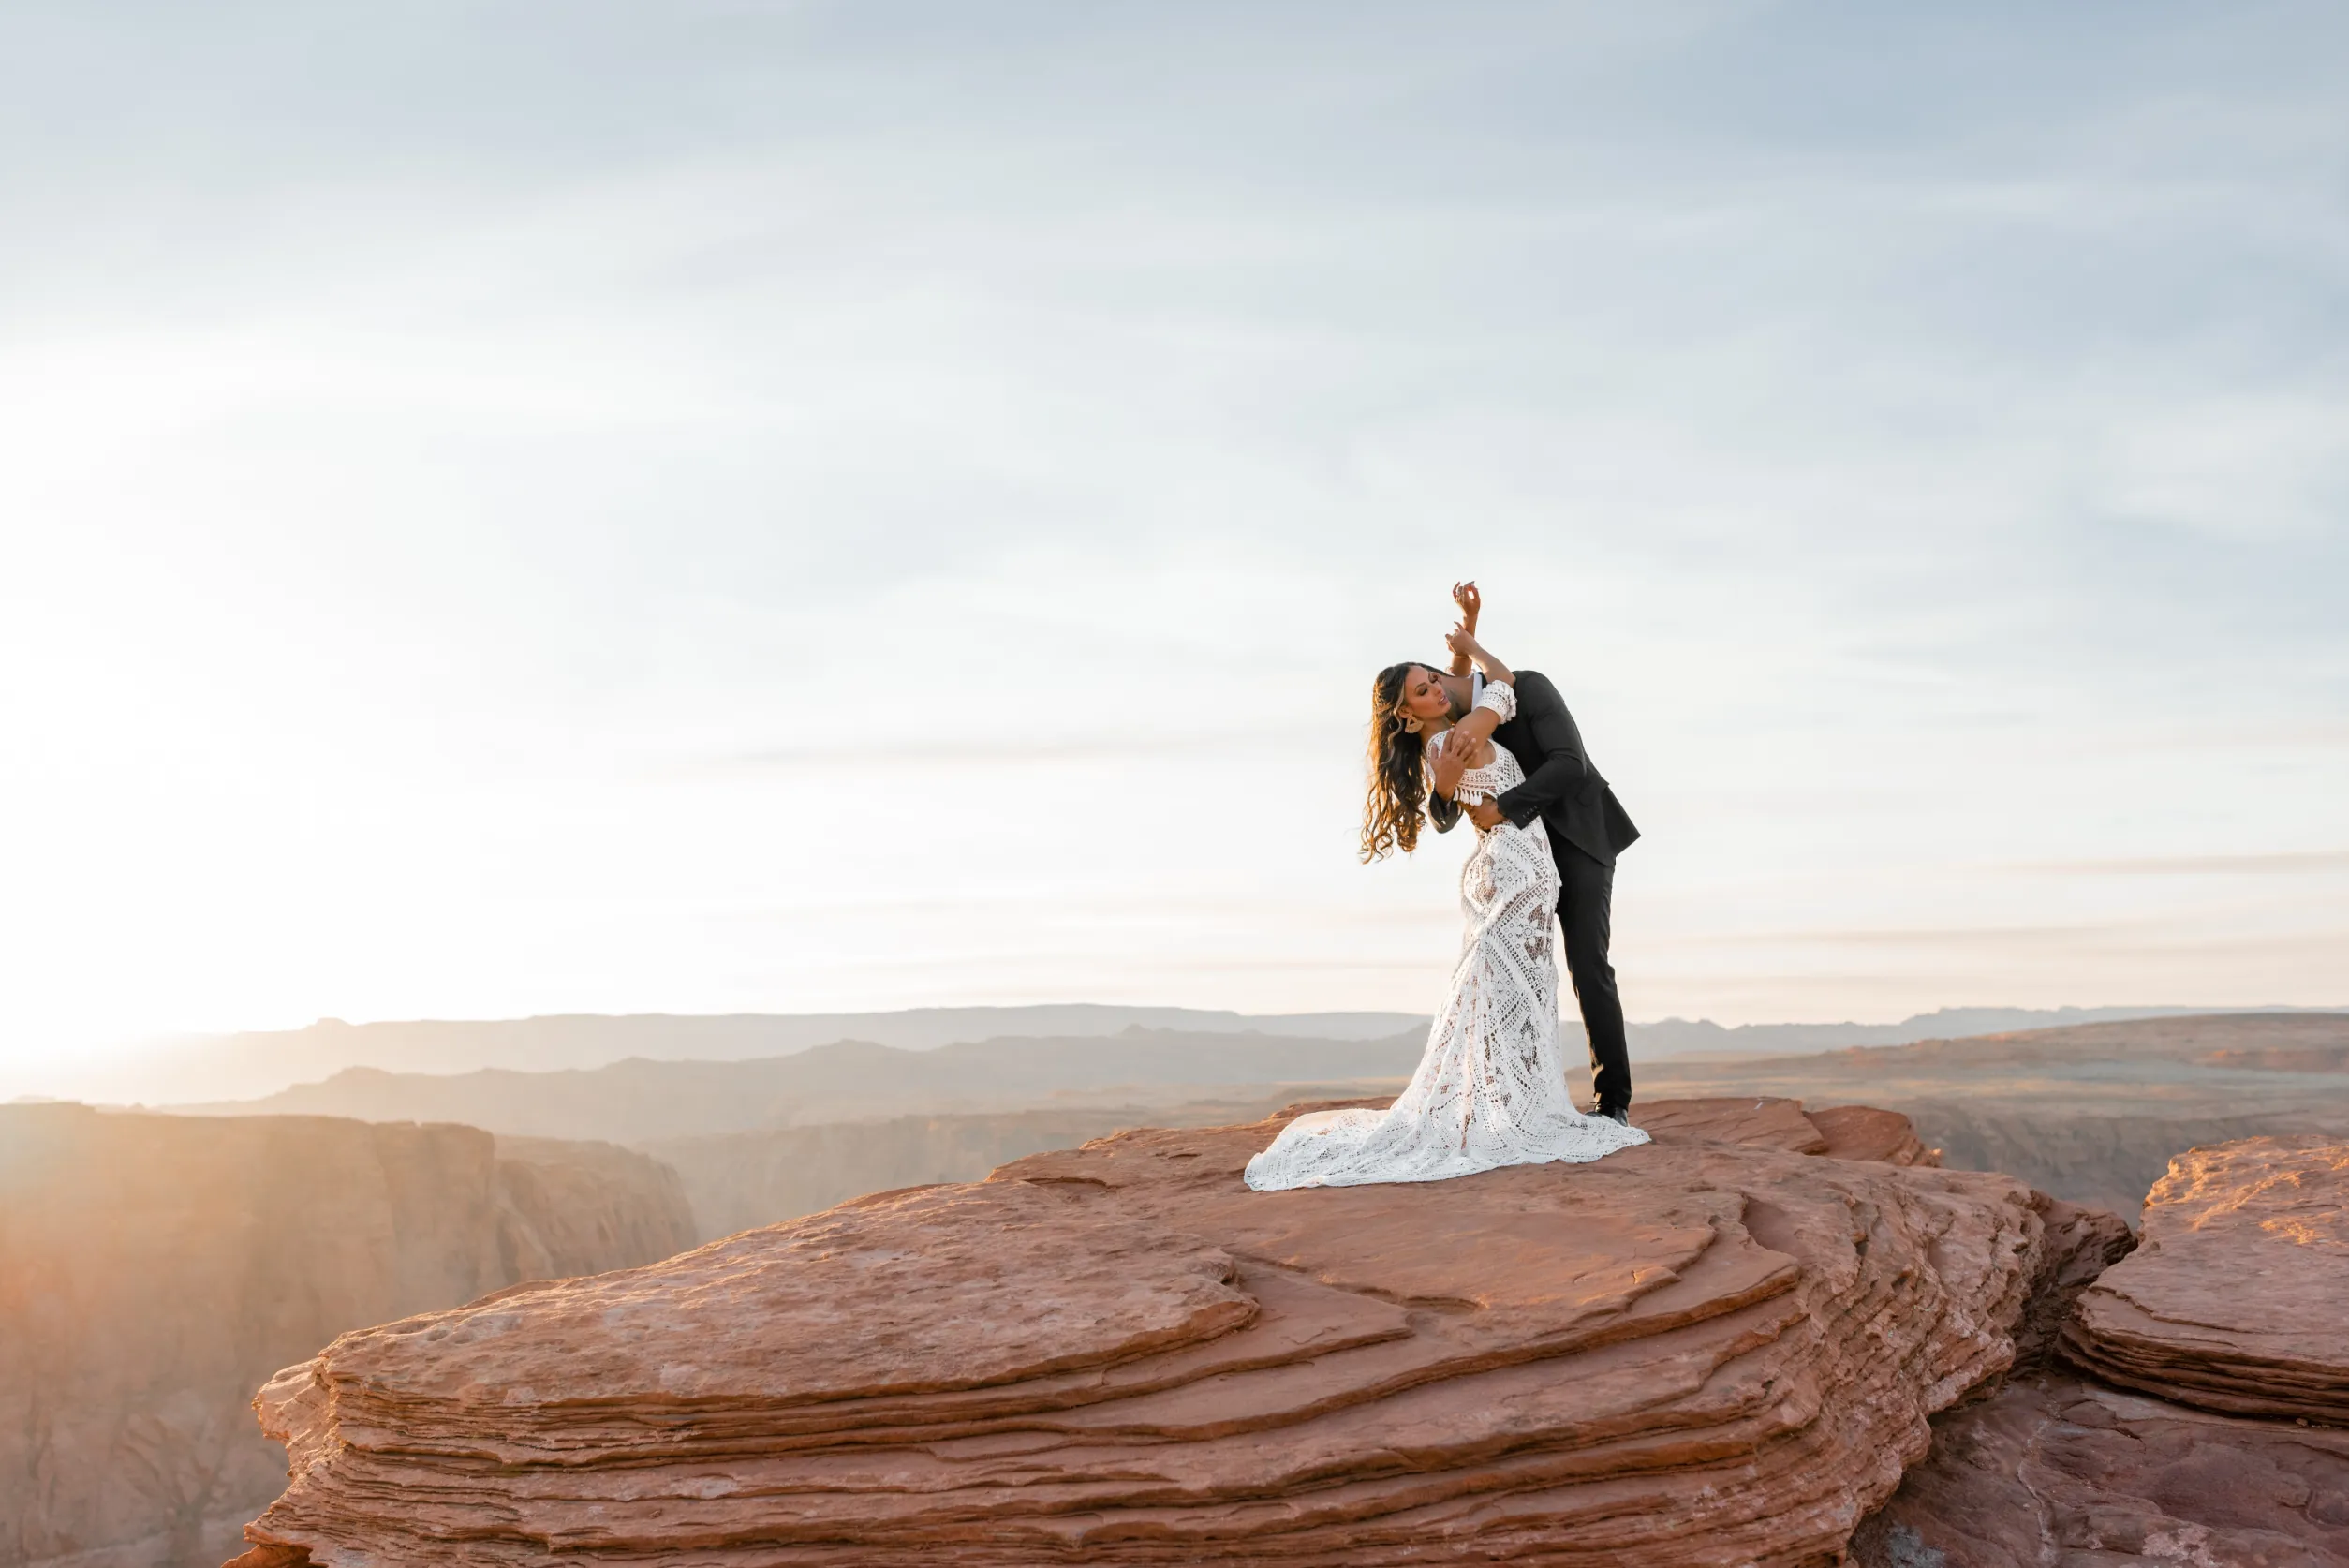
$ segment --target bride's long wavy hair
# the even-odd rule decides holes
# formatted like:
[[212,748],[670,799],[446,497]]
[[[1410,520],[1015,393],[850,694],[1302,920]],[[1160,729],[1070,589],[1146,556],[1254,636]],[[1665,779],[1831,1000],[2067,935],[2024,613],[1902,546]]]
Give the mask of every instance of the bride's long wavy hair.
[[1401,706],[1406,681],[1413,669],[1440,670],[1440,666],[1408,661],[1388,666],[1374,678],[1372,716],[1368,745],[1368,790],[1362,830],[1361,853],[1364,862],[1375,861],[1398,849],[1407,854],[1415,849],[1426,794],[1426,735]]

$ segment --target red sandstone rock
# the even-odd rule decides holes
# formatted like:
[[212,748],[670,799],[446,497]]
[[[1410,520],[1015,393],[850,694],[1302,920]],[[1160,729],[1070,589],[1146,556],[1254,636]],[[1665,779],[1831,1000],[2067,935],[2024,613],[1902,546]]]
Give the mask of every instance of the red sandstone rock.
[[1804,1113],[1827,1145],[1823,1151],[1834,1158],[1872,1160],[1898,1165],[1940,1165],[1939,1152],[1927,1146],[1920,1139],[1909,1116],[1863,1105],[1839,1105]]
[[1658,1142],[1589,1165],[1512,1167],[1450,1182],[1252,1193],[1238,1172],[1280,1125],[1131,1132],[1008,1165],[984,1183],[886,1192],[641,1269],[511,1291],[489,1301],[346,1336],[262,1391],[262,1423],[288,1444],[293,1484],[252,1527],[246,1567],[541,1563],[552,1551],[589,1561],[734,1565],[1145,1563],[1380,1564],[1494,1562],[1649,1568],[1825,1565],[1928,1445],[1927,1417],[2007,1368],[2027,1296],[2046,1267],[2046,1225],[2029,1190],[2006,1177],[1813,1157],[1782,1146],[1800,1128],[1751,1106],[1643,1113]]
[[1777,1147],[1802,1154],[1829,1154],[1831,1143],[1796,1100],[1765,1096],[1665,1100],[1639,1106],[1633,1120],[1653,1134],[1683,1132],[1760,1147]]
[[1906,1476],[1891,1502],[1864,1525],[1853,1542],[1856,1568],[2095,1568],[2145,1561],[2182,1568],[2339,1568],[2349,1563],[2349,1433],[2272,1421],[2220,1416],[2061,1377],[2012,1383],[1993,1398],[1936,1417],[1931,1457]]
[[2061,1341],[2065,1359],[2108,1382],[2214,1411],[2349,1424],[2349,1144],[2322,1134],[2252,1138],[2179,1155],[2148,1197],[2141,1247],[2083,1292]]

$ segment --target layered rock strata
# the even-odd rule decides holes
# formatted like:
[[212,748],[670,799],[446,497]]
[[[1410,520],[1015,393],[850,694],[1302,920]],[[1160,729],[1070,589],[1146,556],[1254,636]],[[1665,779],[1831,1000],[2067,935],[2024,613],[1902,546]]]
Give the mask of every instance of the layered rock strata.
[[476,1129],[289,1117],[199,1119],[42,1105],[0,1107],[0,1565],[70,1563],[79,1568],[207,1568],[236,1548],[240,1526],[284,1486],[283,1454],[254,1430],[248,1401],[274,1369],[347,1329],[460,1303],[523,1280],[650,1262],[692,1242],[690,1219],[672,1173],[623,1150],[557,1144],[504,1151]]
[[2011,1178],[1804,1153],[1786,1145],[1833,1142],[1797,1111],[1647,1107],[1658,1141],[1590,1165],[1514,1167],[1440,1183],[1252,1193],[1238,1173],[1283,1123],[1129,1133],[1007,1165],[983,1183],[881,1193],[641,1269],[513,1291],[482,1303],[348,1335],[272,1382],[258,1401],[264,1426],[288,1444],[292,1485],[248,1531],[247,1568],[589,1561],[761,1565],[1110,1563],[1734,1565],[1824,1568],[1928,1445],[1927,1417],[2009,1367],[2027,1299],[2051,1268],[2041,1204]]
[[2014,1382],[1992,1398],[1938,1416],[1930,1458],[1907,1475],[1894,1499],[1854,1539],[1856,1568],[2116,1568],[2137,1561],[2179,1568],[2342,1568],[2349,1563],[2349,1433],[2286,1422],[2217,1415],[2060,1376]]
[[2146,1201],[2142,1245],[2084,1291],[2061,1336],[2064,1359],[2107,1382],[2215,1412],[2349,1425],[2349,1142],[2318,1135],[2251,1138],[2178,1156]]

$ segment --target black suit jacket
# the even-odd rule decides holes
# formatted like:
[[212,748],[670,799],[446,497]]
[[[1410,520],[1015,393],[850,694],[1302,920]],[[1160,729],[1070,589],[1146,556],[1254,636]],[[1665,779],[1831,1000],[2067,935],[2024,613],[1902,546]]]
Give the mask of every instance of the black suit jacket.
[[[1556,844],[1570,843],[1606,865],[1641,836],[1605,781],[1590,762],[1576,724],[1553,684],[1537,672],[1515,671],[1516,717],[1498,727],[1493,738],[1514,755],[1527,773],[1527,782],[1499,797],[1498,805],[1508,820],[1520,826],[1539,816]],[[1439,831],[1449,831],[1462,814],[1451,801],[1430,796],[1430,814]]]

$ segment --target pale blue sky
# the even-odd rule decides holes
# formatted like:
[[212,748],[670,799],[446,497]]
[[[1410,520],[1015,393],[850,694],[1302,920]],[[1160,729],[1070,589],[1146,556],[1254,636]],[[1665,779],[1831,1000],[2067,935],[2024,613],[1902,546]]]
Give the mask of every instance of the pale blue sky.
[[1436,647],[1455,575],[1485,584],[1497,649],[1558,679],[1648,839],[1624,861],[1617,954],[1634,1017],[1883,1018],[1948,1003],[2349,1002],[2349,17],[2334,7],[518,5],[44,6],[0,7],[0,946],[10,957],[0,1046],[26,1084],[58,1053],[156,1030],[569,1010],[785,1011],[1014,1000],[1172,1001],[1252,1009],[1431,1006],[1454,940],[1452,840],[1398,867],[1352,864],[1363,686],[1379,663]]

